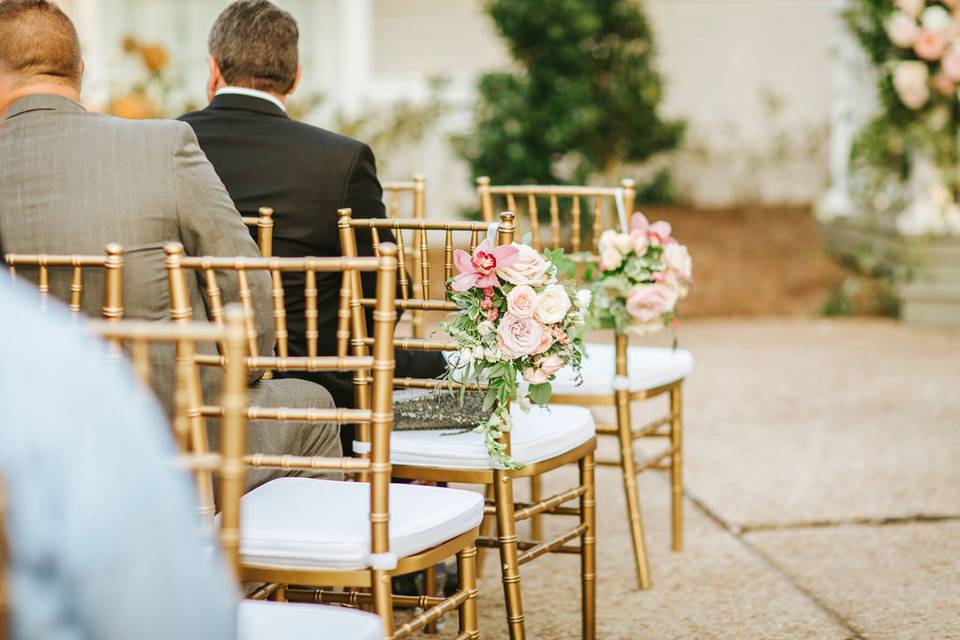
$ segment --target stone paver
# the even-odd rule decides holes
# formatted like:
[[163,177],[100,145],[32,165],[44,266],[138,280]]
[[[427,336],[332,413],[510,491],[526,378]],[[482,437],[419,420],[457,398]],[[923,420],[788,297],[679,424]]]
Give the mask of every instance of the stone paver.
[[[950,519],[960,514],[960,331],[912,330],[883,320],[715,320],[688,322],[681,330],[681,344],[695,353],[698,369],[687,385],[687,506],[686,550],[670,553],[666,479],[645,473],[640,484],[654,586],[649,592],[636,591],[619,474],[615,469],[598,469],[599,604],[598,639],[765,638],[960,638],[960,522]],[[528,638],[579,638],[579,588],[576,557],[550,556],[523,567]],[[482,637],[506,638],[496,564],[491,557],[481,587]],[[548,489],[575,479],[574,471],[563,470],[547,481]],[[916,521],[918,515],[948,518],[936,523]],[[877,524],[892,518],[900,524]]]

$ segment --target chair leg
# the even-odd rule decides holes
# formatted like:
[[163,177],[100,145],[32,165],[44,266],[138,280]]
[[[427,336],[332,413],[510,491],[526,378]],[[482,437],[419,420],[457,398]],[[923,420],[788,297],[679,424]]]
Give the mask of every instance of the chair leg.
[[459,607],[459,636],[475,640],[479,638],[478,622],[477,587],[477,547],[468,547],[457,554],[457,562],[460,587],[469,593],[469,598]]
[[[436,570],[435,566],[431,566],[424,571],[424,595],[428,596],[432,596],[436,595]],[[424,626],[424,632],[427,634],[437,634],[437,621],[433,621]]]
[[[485,537],[489,537],[493,532],[496,521],[494,516],[485,515],[481,523],[480,532],[480,536]],[[482,578],[486,548],[479,547],[477,553],[477,576]],[[484,492],[486,500],[495,500],[493,484],[485,486]]]
[[579,476],[581,486],[586,487],[586,491],[580,498],[581,521],[587,528],[581,539],[582,622],[582,639],[587,640],[594,640],[596,631],[596,583],[595,532],[596,528],[595,511],[595,467],[594,454],[591,453],[579,461]]
[[679,551],[683,550],[683,499],[684,495],[682,471],[682,453],[683,449],[682,426],[682,388],[679,383],[670,393],[671,415],[671,442],[672,454],[671,459],[672,523],[672,551]]
[[[542,514],[536,514],[530,518],[530,529],[532,541],[543,541]],[[542,497],[542,476],[536,475],[530,477],[530,487],[531,503],[536,503],[540,501]]]
[[638,584],[640,589],[645,590],[651,588],[651,583],[645,547],[644,532],[637,488],[637,475],[633,447],[629,398],[626,390],[616,390],[618,435],[620,444],[621,464],[625,491],[625,495],[633,544]]
[[373,594],[374,611],[382,620],[384,627],[386,639],[392,637],[394,631],[393,608],[392,587],[391,576],[387,571],[372,570],[372,586],[371,590]]
[[525,640],[524,616],[522,606],[516,526],[514,510],[513,482],[507,470],[494,470],[494,492],[496,504],[497,525],[503,586],[505,599],[508,628],[511,640]]

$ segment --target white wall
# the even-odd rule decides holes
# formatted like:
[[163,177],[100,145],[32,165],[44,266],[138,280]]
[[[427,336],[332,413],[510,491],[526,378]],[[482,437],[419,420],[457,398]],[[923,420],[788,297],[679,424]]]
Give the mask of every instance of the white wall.
[[[699,204],[724,205],[739,201],[804,203],[813,200],[824,187],[826,168],[825,133],[829,115],[831,45],[840,26],[830,0],[644,0],[659,40],[659,66],[666,81],[665,113],[690,121],[686,150],[673,160],[683,196]],[[363,107],[358,95],[376,103],[425,95],[425,78],[443,74],[452,80],[448,95],[461,109],[443,121],[422,146],[384,159],[392,178],[422,170],[428,173],[431,208],[447,210],[471,197],[464,168],[454,161],[445,141],[448,134],[467,125],[475,76],[487,69],[509,66],[509,56],[482,8],[482,0],[276,0],[300,21],[304,79],[302,93],[326,92],[330,103],[355,111]],[[118,83],[113,62],[122,36],[128,33],[169,46],[189,94],[202,100],[205,73],[206,35],[215,17],[228,0],[64,0],[65,7],[77,19],[91,68],[84,96],[93,102],[102,101],[111,82]]]

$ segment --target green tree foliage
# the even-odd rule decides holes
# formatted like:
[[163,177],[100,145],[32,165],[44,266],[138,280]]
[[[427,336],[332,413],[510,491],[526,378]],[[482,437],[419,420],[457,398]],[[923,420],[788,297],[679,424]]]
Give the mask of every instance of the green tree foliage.
[[[652,31],[638,0],[487,0],[486,8],[509,47],[519,70],[485,74],[479,81],[474,130],[458,140],[458,151],[470,163],[474,177],[488,174],[495,183],[584,181],[601,172],[607,182],[619,179],[623,162],[637,163],[678,145],[685,127],[681,121],[661,119],[658,110],[662,95],[661,79],[653,66],[655,52]],[[660,175],[657,191],[664,191]]]

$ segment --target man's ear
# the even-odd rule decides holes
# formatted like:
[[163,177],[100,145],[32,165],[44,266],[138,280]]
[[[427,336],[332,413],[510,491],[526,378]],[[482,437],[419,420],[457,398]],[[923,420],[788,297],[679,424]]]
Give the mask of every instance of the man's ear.
[[208,101],[212,101],[218,89],[224,84],[218,63],[214,57],[211,54],[208,58],[208,74],[207,93]]
[[302,75],[302,65],[298,64],[295,79],[293,84],[290,90],[288,91],[287,96],[292,95],[297,89],[300,83]]

